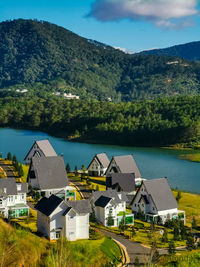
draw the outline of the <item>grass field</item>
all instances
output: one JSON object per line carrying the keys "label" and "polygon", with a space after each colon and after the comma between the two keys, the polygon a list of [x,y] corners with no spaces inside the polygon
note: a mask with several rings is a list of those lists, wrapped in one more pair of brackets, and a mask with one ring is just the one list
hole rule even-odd
{"label": "grass field", "polygon": [[[181,192],[181,198],[179,201],[178,205],[180,210],[184,210],[186,214],[186,225],[191,226],[192,218],[195,217],[195,220],[196,218],[198,224],[200,224],[200,195],[196,194],[189,193],[185,192]],[[177,191],[173,191],[175,198],[177,195]]]}
{"label": "grass field", "polygon": [[193,162],[200,162],[200,153],[196,153],[192,154],[184,154],[179,156],[180,159],[187,160]]}

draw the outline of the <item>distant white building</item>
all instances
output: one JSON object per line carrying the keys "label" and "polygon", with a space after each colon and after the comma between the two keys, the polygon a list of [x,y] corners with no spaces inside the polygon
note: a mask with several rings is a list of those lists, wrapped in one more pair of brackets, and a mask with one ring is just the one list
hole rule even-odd
{"label": "distant white building", "polygon": [[21,93],[25,93],[29,91],[26,89],[17,89],[16,92]]}
{"label": "distant white building", "polygon": [[74,95],[70,93],[64,93],[63,95],[65,98],[70,100],[71,99],[78,99],[81,98],[77,95]]}
{"label": "distant white building", "polygon": [[177,219],[181,219],[185,222],[185,212],[178,210],[178,205],[176,200],[170,188],[166,178],[162,178],[158,179],[147,180],[143,181],[133,200],[131,204],[133,213],[143,215],[146,221],[150,222],[153,221],[163,224],[168,220]]}
{"label": "distant white building", "polygon": [[97,154],[94,156],[87,169],[88,171],[88,175],[91,176],[102,176],[104,175],[106,171],[110,161],[109,160],[106,154],[107,153],[100,153],[102,154]]}
{"label": "distant white building", "polygon": [[29,213],[29,208],[27,204],[26,203],[26,195],[28,191],[28,188],[26,183],[16,183],[15,179],[11,178],[7,178],[3,179],[0,179],[0,212],[5,218],[12,217],[16,218],[20,217],[24,217],[28,215]]}
{"label": "distant white building", "polygon": [[[123,192],[117,192],[114,190],[109,190],[105,191],[99,191],[93,192],[91,198],[90,197],[90,202],[94,210],[97,221],[102,223],[104,226],[112,226],[114,227],[119,226],[120,222],[125,218],[126,225],[127,224],[133,224],[134,222],[134,215],[131,213],[126,212],[126,203],[127,199],[125,193]],[[112,223],[113,224],[109,225],[109,222],[108,222],[111,217],[112,219]]]}
{"label": "distant white building", "polygon": [[76,193],[74,188],[70,186],[65,168],[65,164],[62,156],[58,156],[44,157],[37,157],[33,156],[31,160],[27,180],[30,186],[34,189],[38,191],[43,196],[50,197],[53,193],[60,197],[66,200],[76,200]]}
{"label": "distant white building", "polygon": [[57,156],[56,152],[55,151],[49,141],[50,140],[42,140],[38,141],[35,141],[34,143],[25,157],[24,160],[28,165],[30,162],[32,157],[46,157]]}
{"label": "distant white building", "polygon": [[74,241],[80,239],[89,239],[89,221],[90,205],[88,200],[74,201],[65,201],[55,195],[51,195],[49,198],[43,197],[38,203],[35,207],[37,210],[37,227],[38,231],[51,240],[55,240],[61,237],[61,236],[65,236],[69,241]]}

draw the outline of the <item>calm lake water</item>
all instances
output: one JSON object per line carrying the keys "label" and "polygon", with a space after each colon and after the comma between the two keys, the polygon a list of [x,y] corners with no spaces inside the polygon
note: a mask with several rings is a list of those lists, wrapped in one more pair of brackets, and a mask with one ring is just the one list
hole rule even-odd
{"label": "calm lake water", "polygon": [[133,154],[134,157],[140,169],[142,176],[147,179],[167,177],[170,185],[175,188],[182,190],[200,193],[200,163],[195,163],[179,159],[178,156],[184,153],[192,153],[190,152],[169,150],[156,148],[145,148],[127,147],[108,145],[89,144],[83,143],[69,142],[61,138],[57,138],[50,136],[47,133],[24,130],[4,129],[0,129],[0,152],[5,158],[9,151],[17,156],[18,160],[22,162],[26,154],[35,140],[49,139],[57,154],[63,154],[66,163],[68,161],[72,170],[77,165],[79,169],[83,163],[87,168],[87,166],[92,158],[96,153],[106,152],[110,159],[113,155],[122,155]]}

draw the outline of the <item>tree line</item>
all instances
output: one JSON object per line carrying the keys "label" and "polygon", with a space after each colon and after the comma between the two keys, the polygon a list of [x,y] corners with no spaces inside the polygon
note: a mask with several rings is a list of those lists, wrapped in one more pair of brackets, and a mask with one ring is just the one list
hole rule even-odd
{"label": "tree line", "polygon": [[35,97],[28,98],[28,97],[13,98],[11,97],[0,99],[0,127],[6,127],[21,128],[46,131],[51,134],[81,141],[105,143],[124,145],[152,146],[169,145],[179,143],[187,144],[188,146],[197,147],[200,139],[200,96],[188,97],[181,97],[160,99],[123,103],[114,103],[91,101],[88,102],[79,100],[68,101],[57,97],[51,97],[46,99]]}

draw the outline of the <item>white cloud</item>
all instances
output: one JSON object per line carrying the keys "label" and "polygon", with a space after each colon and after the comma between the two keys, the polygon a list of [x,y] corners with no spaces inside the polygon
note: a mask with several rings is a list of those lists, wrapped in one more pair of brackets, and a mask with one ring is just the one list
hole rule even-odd
{"label": "white cloud", "polygon": [[118,47],[114,47],[114,48],[119,50],[127,54],[133,54],[134,52],[129,50],[125,48]]}
{"label": "white cloud", "polygon": [[113,21],[122,19],[127,18],[133,20],[145,20],[153,22],[156,26],[166,28],[176,28],[176,25],[178,25],[177,29],[178,28],[191,26],[191,23],[186,23],[184,18],[198,14],[197,5],[197,0],[96,0],[93,4],[89,15],[94,17],[100,21]]}

